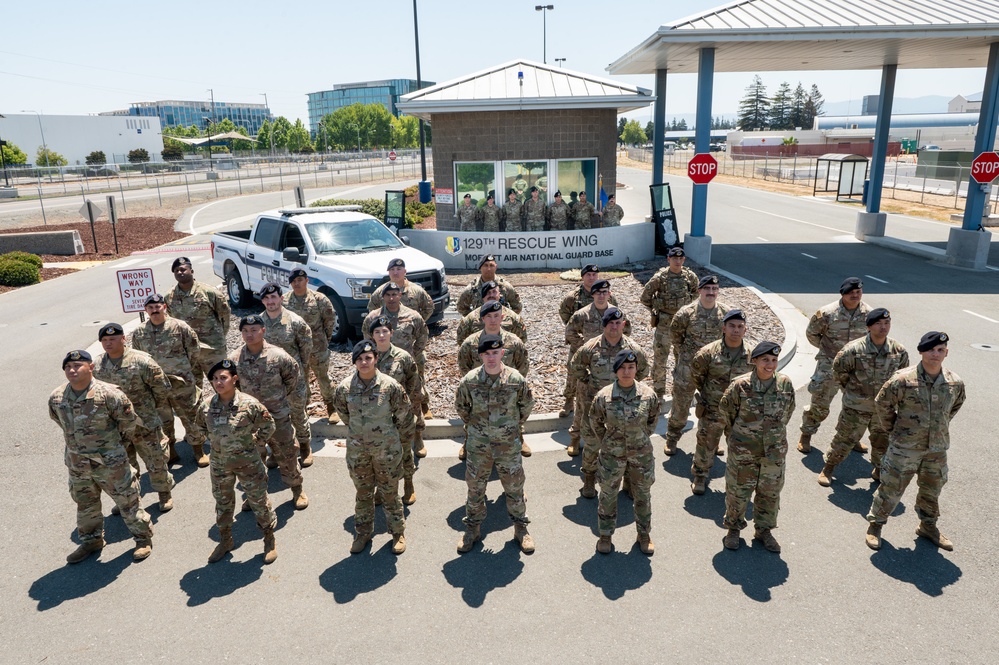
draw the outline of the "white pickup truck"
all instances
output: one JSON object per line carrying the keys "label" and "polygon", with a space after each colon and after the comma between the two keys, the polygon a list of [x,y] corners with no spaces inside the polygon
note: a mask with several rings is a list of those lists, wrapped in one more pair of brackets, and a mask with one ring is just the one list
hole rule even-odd
{"label": "white pickup truck", "polygon": [[229,300],[234,307],[247,307],[255,293],[266,283],[275,281],[287,287],[291,270],[302,266],[309,274],[309,286],[327,296],[332,301],[338,320],[332,341],[344,341],[352,331],[358,336],[371,294],[380,284],[388,281],[387,266],[391,258],[402,258],[406,263],[408,279],[424,288],[433,299],[436,308],[430,322],[441,319],[450,299],[443,262],[405,244],[377,219],[361,212],[359,205],[291,209],[260,215],[249,230],[214,233],[211,246],[214,273],[224,279]]}

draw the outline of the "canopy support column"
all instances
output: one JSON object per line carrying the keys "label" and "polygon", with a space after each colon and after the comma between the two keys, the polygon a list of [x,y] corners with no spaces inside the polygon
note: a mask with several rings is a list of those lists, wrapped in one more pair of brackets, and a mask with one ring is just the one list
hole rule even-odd
{"label": "canopy support column", "polygon": [[[695,142],[695,153],[710,153],[710,139],[715,49],[710,47],[700,48],[699,55]],[[691,259],[702,265],[709,265],[711,256],[711,237],[705,234],[708,185],[694,184],[691,211],[691,232],[685,236],[684,246],[685,252]]]}

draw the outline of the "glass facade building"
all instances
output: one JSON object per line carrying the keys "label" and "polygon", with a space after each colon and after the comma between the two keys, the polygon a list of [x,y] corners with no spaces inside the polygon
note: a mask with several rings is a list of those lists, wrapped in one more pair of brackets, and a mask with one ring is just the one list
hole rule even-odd
{"label": "glass facade building", "polygon": [[[356,103],[367,104],[382,104],[394,117],[399,115],[396,105],[401,96],[417,90],[417,81],[408,79],[387,80],[342,84],[338,84],[331,90],[308,93],[308,109],[310,130],[314,133],[320,120],[326,115],[339,109]],[[423,81],[424,88],[436,85],[430,81]]]}
{"label": "glass facade building", "polygon": [[247,104],[216,101],[213,115],[211,101],[188,101],[167,100],[163,101],[133,103],[130,108],[123,112],[115,112],[115,114],[144,117],[159,117],[162,127],[189,126],[194,125],[200,129],[205,129],[211,121],[220,122],[225,119],[231,120],[236,126],[245,128],[250,135],[256,135],[264,120],[272,118],[269,108],[263,104]]}

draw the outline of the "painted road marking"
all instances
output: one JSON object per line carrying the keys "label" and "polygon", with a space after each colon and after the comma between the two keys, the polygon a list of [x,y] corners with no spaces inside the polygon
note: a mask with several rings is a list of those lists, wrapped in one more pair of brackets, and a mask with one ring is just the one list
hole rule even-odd
{"label": "painted road marking", "polygon": [[888,284],[889,282],[868,274],[863,275],[868,278],[883,284]]}
{"label": "painted road marking", "polygon": [[172,260],[169,256],[164,258],[158,259],[150,262],[146,265],[150,266],[153,266],[165,263]]}
{"label": "painted road marking", "polygon": [[999,321],[974,312],[969,310],[964,309],[964,312],[976,317],[980,318],[992,323],[999,323]]}
{"label": "painted road marking", "polygon": [[780,215],[768,211],[751,208],[746,206],[740,206],[744,209],[769,215],[786,220],[834,231],[838,234],[842,234],[844,229],[839,229],[801,220]]}
{"label": "painted road marking", "polygon": [[817,259],[818,257],[805,253],[801,252],[802,255],[812,259]]}

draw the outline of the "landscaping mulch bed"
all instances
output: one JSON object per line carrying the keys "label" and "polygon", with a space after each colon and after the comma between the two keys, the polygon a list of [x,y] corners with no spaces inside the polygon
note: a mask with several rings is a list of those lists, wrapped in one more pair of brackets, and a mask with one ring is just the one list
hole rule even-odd
{"label": "landscaping mulch bed", "polygon": [[[71,255],[41,255],[44,262],[109,261],[124,257],[136,252],[148,250],[158,246],[188,236],[185,234],[174,231],[175,219],[164,217],[121,217],[117,225],[118,252],[116,253],[112,225],[107,221],[97,221],[92,232],[89,222],[84,221],[64,224],[0,230],[3,234],[30,232],[53,231],[78,231],[85,250],[83,254]],[[96,234],[97,246],[95,249],[93,238]]]}

